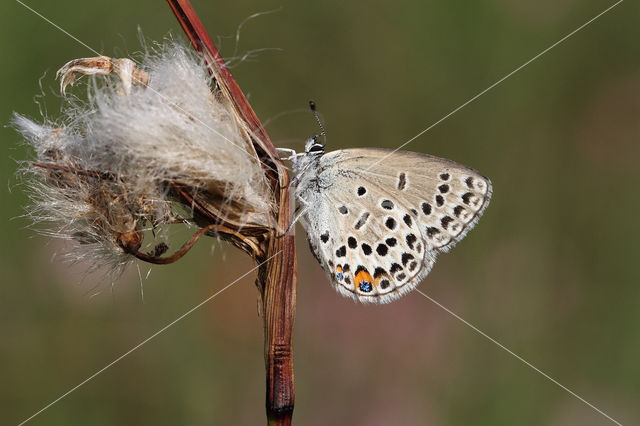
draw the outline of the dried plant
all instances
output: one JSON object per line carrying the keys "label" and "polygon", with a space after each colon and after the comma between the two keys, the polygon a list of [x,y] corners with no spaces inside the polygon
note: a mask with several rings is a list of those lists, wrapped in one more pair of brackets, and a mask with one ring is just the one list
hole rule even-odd
{"label": "dried plant", "polygon": [[[167,241],[158,242],[149,253],[141,251],[145,230],[154,230],[161,235],[163,227],[179,223],[194,224],[210,233],[220,231],[223,235],[259,234],[275,227],[275,208],[273,194],[247,131],[240,126],[230,103],[212,87],[212,78],[201,58],[189,49],[175,42],[168,42],[145,55],[140,69],[131,59],[91,58],[73,60],[60,69],[61,91],[74,82],[75,74],[91,74],[86,102],[75,96],[66,99],[63,109],[63,119],[55,121],[46,118],[41,125],[17,114],[12,122],[34,149],[37,161],[25,164],[32,200],[28,215],[35,223],[49,223],[46,234],[78,242],[67,257],[72,260],[90,260],[93,266],[105,265],[117,273],[135,257],[155,263],[167,263],[181,256],[161,257],[168,248]],[[244,238],[235,238],[237,244],[246,249],[253,244]]]}
{"label": "dried plant", "polygon": [[[67,257],[72,260],[91,260],[92,267],[106,266],[116,275],[135,259],[158,264],[171,263],[183,256],[202,235],[216,235],[242,249],[258,263],[256,284],[259,291],[265,333],[266,399],[267,420],[270,425],[290,425],[294,406],[294,392],[292,347],[296,300],[297,272],[294,231],[291,227],[291,197],[288,174],[262,125],[225,64],[188,0],[167,0],[197,54],[172,41],[146,53],[139,65],[128,59],[114,59],[102,56],[69,61],[59,72],[62,93],[81,74],[90,76],[86,101],[74,96],[66,97],[61,120],[45,118],[41,124],[16,114],[12,123],[35,150],[35,159],[22,167],[30,193],[31,204],[27,214],[35,224],[47,224],[44,233],[77,242]],[[195,231],[192,237],[179,248],[170,247],[163,238],[168,227],[175,226],[192,226]],[[154,236],[152,244],[144,240]]]}

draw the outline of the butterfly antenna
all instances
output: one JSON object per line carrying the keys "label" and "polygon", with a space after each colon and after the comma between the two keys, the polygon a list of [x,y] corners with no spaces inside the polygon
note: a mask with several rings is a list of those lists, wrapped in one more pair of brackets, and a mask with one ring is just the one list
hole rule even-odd
{"label": "butterfly antenna", "polygon": [[317,111],[315,102],[312,100],[310,100],[309,103],[310,108],[321,130],[321,136],[323,136],[325,147],[326,145],[326,133]]}

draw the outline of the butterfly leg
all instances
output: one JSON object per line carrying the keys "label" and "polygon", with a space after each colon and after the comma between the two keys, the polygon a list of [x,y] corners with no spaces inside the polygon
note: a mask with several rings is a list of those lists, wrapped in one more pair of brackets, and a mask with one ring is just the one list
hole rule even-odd
{"label": "butterfly leg", "polygon": [[301,203],[296,209],[293,214],[296,215],[285,232],[281,234],[276,236],[276,238],[280,238],[288,234],[293,227],[301,217],[305,214],[309,207],[309,205],[304,199],[300,198],[299,199],[300,203]]}
{"label": "butterfly leg", "polygon": [[280,153],[289,154],[288,156],[279,158],[282,161],[292,161],[294,169],[298,166],[297,165],[298,158],[305,156],[306,154],[305,152],[299,153],[292,149],[286,148],[276,148],[276,150]]}
{"label": "butterfly leg", "polygon": [[300,156],[295,150],[288,148],[283,148],[277,147],[276,150],[279,154],[288,155],[287,157],[280,157],[280,160],[291,160]]}

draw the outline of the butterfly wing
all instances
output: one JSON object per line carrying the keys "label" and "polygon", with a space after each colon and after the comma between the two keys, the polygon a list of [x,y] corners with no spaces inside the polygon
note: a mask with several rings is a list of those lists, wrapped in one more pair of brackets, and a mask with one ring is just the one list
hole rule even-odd
{"label": "butterfly wing", "polygon": [[343,294],[365,303],[386,303],[394,300],[415,288],[431,269],[438,253],[448,251],[473,227],[488,204],[492,190],[490,181],[476,171],[451,161],[419,153],[367,148],[332,151],[321,157],[315,169],[308,172],[309,178],[302,179],[298,194],[308,211],[303,222],[306,228],[311,249],[337,289]]}

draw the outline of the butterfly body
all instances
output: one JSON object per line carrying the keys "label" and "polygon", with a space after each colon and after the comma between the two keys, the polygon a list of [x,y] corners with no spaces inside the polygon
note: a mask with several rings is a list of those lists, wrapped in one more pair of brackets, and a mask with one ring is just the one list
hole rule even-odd
{"label": "butterfly body", "polygon": [[370,148],[345,149],[325,153],[323,145],[314,137],[307,142],[304,153],[294,160],[296,186],[296,197],[304,208],[302,223],[307,232],[310,247],[334,286],[341,294],[364,303],[388,303],[413,290],[432,268],[438,254],[447,251],[473,227],[488,204],[492,191],[490,181],[475,171],[451,161],[419,153]]}

